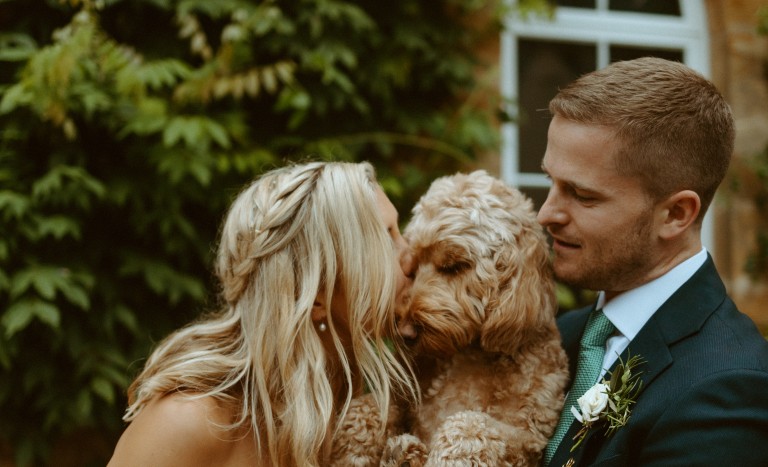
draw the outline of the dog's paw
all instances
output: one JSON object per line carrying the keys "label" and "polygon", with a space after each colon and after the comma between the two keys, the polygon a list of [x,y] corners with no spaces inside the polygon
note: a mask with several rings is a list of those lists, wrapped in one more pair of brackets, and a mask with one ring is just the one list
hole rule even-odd
{"label": "dog's paw", "polygon": [[489,466],[508,465],[505,461],[506,447],[506,441],[496,422],[485,413],[472,411],[464,411],[453,415],[447,418],[433,439],[427,465],[432,466]]}
{"label": "dog's paw", "polygon": [[427,456],[427,450],[423,443],[415,436],[408,434],[402,434],[388,439],[383,453],[380,466],[383,467],[421,467],[425,464]]}
{"label": "dog's paw", "polygon": [[366,395],[359,398],[353,399],[345,416],[341,421],[333,441],[332,456],[332,466],[347,466],[372,467],[379,464],[384,443],[382,423],[378,408],[370,395]]}

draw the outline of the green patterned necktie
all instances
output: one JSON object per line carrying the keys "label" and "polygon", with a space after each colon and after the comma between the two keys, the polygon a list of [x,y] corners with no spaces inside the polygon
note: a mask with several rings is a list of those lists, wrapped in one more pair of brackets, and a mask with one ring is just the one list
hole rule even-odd
{"label": "green patterned necktie", "polygon": [[575,418],[571,412],[571,406],[577,406],[577,400],[595,384],[600,373],[605,350],[605,344],[608,337],[614,332],[615,328],[601,310],[594,310],[588,319],[580,344],[576,374],[574,381],[565,401],[557,427],[544,452],[544,466],[548,465],[564,436]]}

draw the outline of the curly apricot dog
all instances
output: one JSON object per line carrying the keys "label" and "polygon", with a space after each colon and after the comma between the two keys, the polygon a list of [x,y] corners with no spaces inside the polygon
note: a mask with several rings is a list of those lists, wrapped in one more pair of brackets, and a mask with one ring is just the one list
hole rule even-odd
{"label": "curly apricot dog", "polygon": [[567,360],[555,322],[556,301],[545,236],[536,219],[530,199],[483,171],[437,179],[416,206],[404,234],[410,245],[417,265],[409,304],[398,318],[402,336],[411,341],[423,396],[422,405],[412,408],[407,434],[389,438],[382,465],[400,465],[403,459],[422,453],[420,462],[409,461],[410,465],[459,466],[537,466],[542,452],[557,423],[563,402],[563,390],[568,378]]}
{"label": "curly apricot dog", "polygon": [[410,244],[415,262],[412,288],[408,302],[398,310],[400,335],[409,343],[423,398],[418,406],[394,406],[384,427],[371,399],[364,397],[355,400],[336,434],[333,465],[384,466],[537,466],[544,448],[555,427],[563,404],[563,390],[568,378],[567,360],[555,322],[556,301],[545,236],[535,217],[531,202],[524,195],[483,171],[438,178],[413,209],[413,215],[404,233]]}

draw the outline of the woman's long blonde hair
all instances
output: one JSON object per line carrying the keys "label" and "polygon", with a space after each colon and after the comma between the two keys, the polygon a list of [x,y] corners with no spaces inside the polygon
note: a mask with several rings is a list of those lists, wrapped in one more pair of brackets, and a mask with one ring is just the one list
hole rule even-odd
{"label": "woman's long blonde hair", "polygon": [[[323,442],[332,430],[336,419],[344,414],[352,397],[353,373],[359,372],[385,415],[393,390],[413,396],[409,369],[400,364],[384,338],[394,330],[392,307],[395,297],[397,263],[391,240],[384,227],[377,207],[375,174],[370,164],[312,162],[280,168],[267,173],[241,192],[231,207],[221,232],[216,268],[224,305],[218,312],[171,334],[158,345],[129,389],[129,406],[123,419],[130,422],[152,398],[178,391],[197,397],[211,397],[233,408],[238,415],[229,428],[250,428],[261,452],[271,458],[273,465],[319,465]],[[346,403],[337,409],[328,372],[328,360],[310,315],[318,293],[325,293],[328,305],[333,291],[340,287],[347,295],[353,355],[347,355],[334,326],[332,314],[328,313],[328,325],[347,383]]]}

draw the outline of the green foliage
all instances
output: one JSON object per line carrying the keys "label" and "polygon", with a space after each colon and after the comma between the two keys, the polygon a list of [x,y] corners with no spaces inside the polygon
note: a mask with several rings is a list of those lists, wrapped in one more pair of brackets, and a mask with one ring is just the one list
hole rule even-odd
{"label": "green foliage", "polygon": [[561,313],[578,308],[580,308],[594,303],[597,298],[597,293],[598,292],[567,285],[559,282],[556,285],[556,295],[559,312]]}
{"label": "green foliage", "polygon": [[[495,81],[479,82],[478,49],[498,36],[502,2],[406,0],[396,2],[325,0],[287,2],[232,0],[7,0],[0,3],[0,243],[0,445],[11,445],[19,465],[41,462],[62,435],[85,429],[99,430],[113,441],[122,429],[120,417],[125,404],[125,389],[155,341],[216,304],[210,263],[216,232],[228,203],[237,190],[261,171],[297,158],[371,160],[377,167],[380,179],[406,220],[407,211],[435,176],[472,168],[478,155],[497,149]],[[542,1],[521,2],[529,9]]]}

